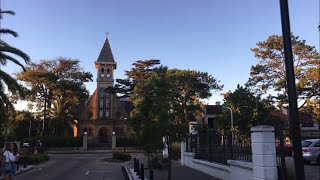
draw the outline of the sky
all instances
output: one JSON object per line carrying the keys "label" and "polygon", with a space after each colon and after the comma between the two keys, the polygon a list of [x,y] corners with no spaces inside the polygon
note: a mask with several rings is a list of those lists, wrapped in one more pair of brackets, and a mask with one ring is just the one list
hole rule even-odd
{"label": "sky", "polygon": [[[258,62],[249,48],[255,48],[257,42],[266,40],[268,36],[275,34],[281,34],[281,24],[279,0],[129,0],[0,0],[2,9],[16,11],[16,16],[6,16],[1,22],[1,27],[13,29],[19,33],[19,38],[3,37],[10,44],[26,52],[34,62],[44,59],[53,59],[59,57],[68,57],[77,59],[81,61],[81,65],[85,71],[90,71],[94,76],[94,81],[86,84],[88,89],[92,94],[96,87],[96,71],[94,64],[105,40],[107,31],[109,33],[108,37],[115,59],[118,64],[115,74],[115,78],[125,78],[124,71],[130,69],[136,60],[158,59],[170,68],[189,69],[207,72],[217,79],[225,86],[221,92],[214,92],[212,97],[206,101],[211,104],[222,100],[221,93],[235,90],[238,84],[242,85],[248,80],[251,66]],[[319,0],[289,0],[289,6],[291,29],[294,34],[305,40],[307,44],[314,46],[319,50],[319,32],[318,27],[320,19],[319,14]],[[20,71],[19,67],[9,63],[5,70],[10,73]]]}

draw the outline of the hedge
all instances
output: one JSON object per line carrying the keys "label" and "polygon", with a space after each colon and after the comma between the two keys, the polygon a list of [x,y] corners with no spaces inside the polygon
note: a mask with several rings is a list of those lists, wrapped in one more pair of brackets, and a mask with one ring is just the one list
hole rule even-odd
{"label": "hedge", "polygon": [[37,164],[48,161],[49,160],[49,156],[46,154],[37,154],[35,155],[24,155],[20,156],[19,161],[20,164],[26,164],[30,165],[33,164]]}
{"label": "hedge", "polygon": [[127,161],[131,160],[131,155],[125,152],[113,152],[113,159],[123,161]]}

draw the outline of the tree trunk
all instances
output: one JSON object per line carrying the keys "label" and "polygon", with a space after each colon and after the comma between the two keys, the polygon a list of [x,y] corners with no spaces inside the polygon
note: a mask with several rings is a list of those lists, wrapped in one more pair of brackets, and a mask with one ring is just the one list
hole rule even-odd
{"label": "tree trunk", "polygon": [[165,138],[167,138],[166,143],[167,143],[168,153],[168,159],[169,163],[168,172],[168,180],[171,180],[171,142],[168,136]]}
{"label": "tree trunk", "polygon": [[171,159],[170,162],[168,169],[168,180],[171,180]]}

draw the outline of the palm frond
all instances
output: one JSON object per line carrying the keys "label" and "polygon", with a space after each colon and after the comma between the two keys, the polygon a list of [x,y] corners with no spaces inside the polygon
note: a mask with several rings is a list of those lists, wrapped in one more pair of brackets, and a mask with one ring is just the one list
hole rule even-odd
{"label": "palm frond", "polygon": [[23,68],[24,72],[26,70],[24,66],[25,65],[23,65],[16,59],[10,56],[0,52],[0,64],[6,65],[8,63],[4,62],[2,62],[8,60],[18,65]]}
{"label": "palm frond", "polygon": [[0,69],[0,80],[2,80],[7,86],[9,91],[15,94],[18,93],[20,94],[18,95],[24,95],[24,92],[22,86],[18,83],[16,79],[13,78],[8,74]]}
{"label": "palm frond", "polygon": [[18,37],[18,33],[15,31],[8,29],[0,29],[0,34],[6,34],[4,35],[9,34],[15,37]]}
{"label": "palm frond", "polygon": [[3,17],[3,14],[15,15],[15,12],[10,10],[5,10],[3,12],[0,8],[0,19],[4,18]]}
{"label": "palm frond", "polygon": [[9,45],[5,45],[7,46],[0,46],[0,52],[6,52],[14,54],[20,57],[28,64],[30,62],[30,58],[27,54],[20,50],[16,48]]}

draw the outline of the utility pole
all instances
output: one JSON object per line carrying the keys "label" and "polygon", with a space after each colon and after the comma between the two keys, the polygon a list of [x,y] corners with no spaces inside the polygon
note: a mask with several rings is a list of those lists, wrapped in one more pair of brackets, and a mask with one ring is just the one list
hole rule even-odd
{"label": "utility pole", "polygon": [[288,4],[288,0],[280,0],[281,19],[282,29],[285,60],[286,77],[287,83],[287,89],[289,101],[289,119],[290,131],[292,138],[294,156],[294,160],[296,179],[305,180],[304,166],[304,162],[302,156],[301,138],[300,131],[300,125],[298,117],[297,98],[295,83],[295,79],[293,61],[292,49],[291,38],[291,34],[289,16]]}

